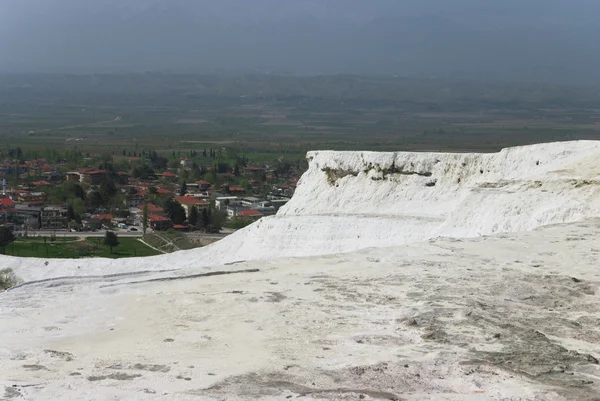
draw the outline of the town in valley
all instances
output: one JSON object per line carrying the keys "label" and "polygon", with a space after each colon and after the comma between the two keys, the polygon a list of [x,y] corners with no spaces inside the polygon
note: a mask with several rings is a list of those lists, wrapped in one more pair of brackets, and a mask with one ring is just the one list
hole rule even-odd
{"label": "town in valley", "polygon": [[[108,230],[122,237],[164,237],[167,233],[178,238],[189,237],[187,248],[208,244],[265,216],[274,215],[292,196],[304,166],[304,161],[288,161],[281,157],[275,158],[272,163],[251,163],[246,157],[222,148],[186,152],[173,152],[165,157],[153,151],[124,150],[114,155],[84,154],[75,148],[63,154],[52,150],[47,157],[29,158],[21,148],[9,148],[0,167],[0,225],[11,230],[20,241],[26,238],[46,238],[52,242],[59,238],[104,236]],[[80,249],[76,256],[87,256],[91,253]],[[9,255],[15,245],[4,247]]]}

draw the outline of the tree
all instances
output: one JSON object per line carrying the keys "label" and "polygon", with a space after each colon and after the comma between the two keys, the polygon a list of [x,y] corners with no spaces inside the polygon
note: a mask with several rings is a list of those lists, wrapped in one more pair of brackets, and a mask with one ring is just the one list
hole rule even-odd
{"label": "tree", "polygon": [[14,179],[15,185],[19,183],[20,175],[20,168],[18,160],[15,164],[15,168],[14,173],[15,174]]}
{"label": "tree", "polygon": [[291,172],[292,166],[289,162],[285,161],[277,161],[276,164],[274,171],[274,175],[277,177],[285,177],[289,176],[290,172]]}
{"label": "tree", "polygon": [[88,196],[87,201],[92,208],[96,208],[100,207],[104,205],[104,200],[101,193],[98,191],[94,191]]}
{"label": "tree", "polygon": [[140,167],[135,167],[132,171],[132,175],[134,178],[147,179],[151,179],[155,178],[155,173],[153,169],[149,166],[148,165],[144,165]]}
{"label": "tree", "polygon": [[195,206],[191,208],[190,213],[188,219],[189,224],[195,228],[198,222],[198,218],[199,216],[197,206],[196,208]]}
{"label": "tree", "polygon": [[[68,181],[63,184],[62,189],[62,196],[64,201],[75,198],[79,198],[85,201],[85,192],[80,184]],[[58,189],[60,190],[60,186]]]}
{"label": "tree", "polygon": [[199,180],[203,178],[202,177],[203,173],[201,168],[196,164],[194,163],[191,170],[192,175],[195,180]]}
{"label": "tree", "polygon": [[240,229],[245,227],[253,223],[254,221],[253,219],[245,217],[241,217],[237,216],[230,219],[227,223],[227,227],[234,229]]}
{"label": "tree", "polygon": [[78,220],[84,215],[85,211],[85,204],[83,200],[79,198],[76,198],[71,201],[70,205],[72,208],[75,216],[74,216],[73,220]]}
{"label": "tree", "polygon": [[111,255],[113,252],[113,248],[118,246],[119,245],[119,241],[117,236],[118,235],[111,231],[107,231],[105,235],[103,243],[104,245],[109,247],[110,249]]}
{"label": "tree", "polygon": [[227,219],[227,215],[226,212],[216,209],[214,209],[211,215],[211,218],[212,228],[216,230],[221,230],[223,227]]}
{"label": "tree", "polygon": [[104,204],[108,204],[111,198],[117,193],[117,189],[115,184],[113,180],[108,177],[106,177],[104,181],[100,184],[99,191],[103,200]]}
{"label": "tree", "polygon": [[210,219],[208,213],[209,212],[205,209],[203,209],[202,212],[202,217],[203,225],[206,229],[210,224]]}
{"label": "tree", "polygon": [[187,192],[187,185],[185,181],[184,181],[181,186],[180,192],[180,196],[184,196]]}
{"label": "tree", "polygon": [[145,236],[148,226],[148,205],[149,204],[145,203],[143,209],[142,223],[143,227],[143,233]]}
{"label": "tree", "polygon": [[180,225],[184,223],[186,218],[186,216],[185,209],[179,203],[175,202],[171,216],[171,219],[174,224],[178,224]]}
{"label": "tree", "polygon": [[70,203],[67,207],[67,212],[66,216],[69,222],[75,220],[76,215],[73,207]]}
{"label": "tree", "polygon": [[174,224],[183,224],[186,218],[186,214],[185,210],[181,204],[171,198],[168,198],[164,205],[164,208],[168,216]]}
{"label": "tree", "polygon": [[11,229],[10,229],[6,227],[0,227],[0,248],[4,254],[6,246],[10,244],[16,240],[16,239]]}
{"label": "tree", "polygon": [[167,168],[169,160],[166,158],[159,155],[158,155],[156,151],[150,151],[149,154],[151,165],[154,169],[163,170]]}

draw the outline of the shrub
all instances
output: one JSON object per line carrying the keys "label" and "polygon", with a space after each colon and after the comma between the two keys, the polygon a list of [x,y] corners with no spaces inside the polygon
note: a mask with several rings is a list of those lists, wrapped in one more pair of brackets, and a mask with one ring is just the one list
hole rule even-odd
{"label": "shrub", "polygon": [[240,229],[245,227],[255,222],[255,220],[250,218],[237,216],[232,218],[226,223],[226,227],[233,229]]}
{"label": "shrub", "polygon": [[109,247],[110,249],[111,255],[113,251],[113,248],[118,246],[119,242],[117,234],[111,231],[107,231],[105,235],[103,243],[104,243],[104,245]]}
{"label": "shrub", "polygon": [[22,283],[22,281],[14,274],[13,270],[9,268],[5,268],[0,270],[0,290],[6,290]]}

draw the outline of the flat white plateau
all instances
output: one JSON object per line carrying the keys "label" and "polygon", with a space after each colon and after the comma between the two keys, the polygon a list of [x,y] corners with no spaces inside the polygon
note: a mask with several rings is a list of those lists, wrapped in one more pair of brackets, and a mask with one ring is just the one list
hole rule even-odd
{"label": "flat white plateau", "polygon": [[28,284],[0,295],[0,397],[9,400],[275,400],[287,399],[364,400],[593,400],[600,396],[600,294],[600,220],[547,227],[535,231],[464,240],[449,239],[335,255],[247,262],[227,266],[227,270],[257,269],[261,271],[207,277],[185,278],[204,269],[184,269],[174,273],[153,273],[97,279],[75,278]]}

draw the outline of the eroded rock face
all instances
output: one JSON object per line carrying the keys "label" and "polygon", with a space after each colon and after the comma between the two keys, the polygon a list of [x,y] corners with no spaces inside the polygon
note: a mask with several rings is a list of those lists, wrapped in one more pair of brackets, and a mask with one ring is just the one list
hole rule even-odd
{"label": "eroded rock face", "polygon": [[578,221],[600,216],[600,141],[575,141],[510,148],[494,154],[455,154],[400,152],[345,152],[321,151],[308,153],[309,169],[302,177],[292,200],[279,211],[278,215],[265,218],[223,240],[204,248],[151,258],[130,259],[126,262],[88,259],[84,266],[73,261],[20,259],[0,256],[0,262],[26,281],[64,277],[85,277],[177,269],[209,267],[247,260],[267,260],[280,257],[302,257],[347,252],[374,247],[387,247],[423,241],[439,237],[475,237],[500,233],[532,230],[540,226]]}

